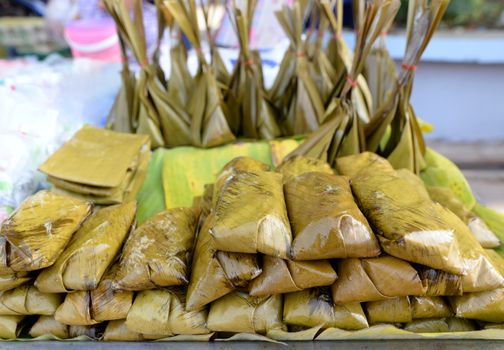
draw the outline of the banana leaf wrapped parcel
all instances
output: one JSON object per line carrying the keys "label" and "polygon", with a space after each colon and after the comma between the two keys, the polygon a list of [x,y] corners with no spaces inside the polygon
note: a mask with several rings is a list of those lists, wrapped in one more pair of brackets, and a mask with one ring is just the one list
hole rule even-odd
{"label": "banana leaf wrapped parcel", "polygon": [[[23,272],[18,272],[20,273],[15,273],[4,275],[0,275],[0,292],[9,290],[20,286],[31,280],[33,278],[30,274]],[[0,240],[2,240],[3,236],[1,239]]]}
{"label": "banana leaf wrapped parcel", "polygon": [[445,219],[446,209],[428,200],[413,185],[399,176],[389,163],[383,160],[378,155],[367,153],[345,157],[338,159],[337,166],[338,172],[345,175],[353,173],[357,175],[351,177],[353,191],[364,213],[376,231],[382,248],[386,253],[399,258],[451,273],[461,274],[466,272],[467,267],[463,259],[457,236],[449,222]]}
{"label": "banana leaf wrapped parcel", "polygon": [[133,301],[133,292],[112,289],[113,281],[117,272],[117,264],[111,267],[105,274],[96,289],[89,291],[78,291],[67,294],[65,300],[59,307],[54,315],[56,320],[65,324],[83,326],[96,324],[105,321],[122,319],[126,318]]}
{"label": "banana leaf wrapped parcel", "polygon": [[242,171],[249,172],[254,172],[269,171],[270,167],[266,164],[252,158],[243,156],[241,156],[233,159],[226,164],[219,173],[213,186],[213,194],[212,203],[214,207],[220,194],[220,193],[229,177],[237,173]]}
{"label": "banana leaf wrapped parcel", "polygon": [[340,262],[337,269],[338,278],[332,286],[332,296],[335,304],[339,305],[343,305],[356,302],[377,301],[398,297],[405,297],[411,295],[420,296],[425,295],[425,288],[420,279],[416,270],[408,262],[389,256],[380,256],[382,257],[367,259],[345,259]]}
{"label": "banana leaf wrapped parcel", "polygon": [[252,296],[263,296],[300,291],[308,288],[326,286],[333,284],[337,277],[336,273],[328,260],[310,261],[293,261],[267,256],[263,256],[262,273],[250,283],[249,294]]}
{"label": "banana leaf wrapped parcel", "polygon": [[206,326],[207,322],[207,312],[204,308],[199,310],[189,311],[185,311],[185,300],[184,293],[177,291],[163,290],[159,289],[157,290],[148,290],[140,292],[137,296],[126,318],[126,326],[130,331],[142,334],[149,338],[156,338],[172,336],[178,334],[207,334],[209,332]]}
{"label": "banana leaf wrapped parcel", "polygon": [[215,222],[211,228],[210,233],[218,250],[241,253],[261,253],[275,257],[288,258],[291,245],[292,237],[285,204],[281,174],[263,171],[261,172],[240,172],[228,177],[224,186],[219,196],[214,210],[215,216]]}
{"label": "banana leaf wrapped parcel", "polygon": [[[492,290],[470,293],[465,293],[461,296],[457,296],[450,298],[450,300],[452,307],[455,312],[456,317],[473,319],[487,322],[500,323],[504,322],[504,288],[500,287]],[[486,250],[487,257],[491,260],[494,265],[498,267],[500,272],[504,272],[504,259],[496,251],[490,250]]]}
{"label": "banana leaf wrapped parcel", "polygon": [[7,316],[0,316],[0,339],[16,339],[21,331],[21,326],[24,316],[20,315],[9,315]]}
{"label": "banana leaf wrapped parcel", "polygon": [[15,271],[27,271],[38,270],[52,265],[62,252],[74,234],[91,211],[91,203],[56,194],[46,191],[41,191],[24,200],[16,211],[7,219],[3,222],[0,228],[0,273],[4,275],[11,274]]}
{"label": "banana leaf wrapped parcel", "polygon": [[187,302],[186,306],[187,310],[196,310],[201,308],[211,302],[231,292],[234,288],[216,256],[217,249],[215,247],[214,242],[209,232],[213,219],[213,214],[210,214],[206,219],[199,233],[195,246],[192,263],[192,270],[187,293]]}
{"label": "banana leaf wrapped parcel", "polygon": [[126,325],[125,320],[116,320],[108,322],[103,337],[103,341],[141,341],[144,339],[142,335],[138,333],[129,330]]}
{"label": "banana leaf wrapped parcel", "polygon": [[266,297],[253,297],[241,292],[234,292],[215,301],[211,304],[208,316],[208,327],[210,331],[221,332],[246,333],[253,333],[266,334],[269,330],[276,329],[283,329],[282,316],[282,295],[274,295]]}
{"label": "banana leaf wrapped parcel", "polygon": [[42,271],[35,281],[35,285],[40,291],[50,293],[61,293],[79,290],[91,290],[97,287],[102,277],[119,252],[126,237],[134,221],[136,212],[136,202],[129,202],[96,210],[94,214],[84,224],[75,235],[65,250],[59,257],[54,265]]}
{"label": "banana leaf wrapped parcel", "polygon": [[69,338],[69,326],[65,324],[59,322],[55,320],[53,316],[40,316],[37,320],[31,327],[29,333],[31,337],[35,338],[46,335],[52,335],[60,339],[65,339]]}
{"label": "banana leaf wrapped parcel", "polygon": [[365,307],[368,315],[368,320],[370,324],[385,323],[406,323],[412,321],[412,308],[408,297],[398,297],[390,299],[379,301],[368,302]]}
{"label": "banana leaf wrapped parcel", "polygon": [[327,288],[314,288],[293,293],[289,293],[284,296],[283,320],[287,325],[304,327],[308,328],[320,326],[327,328],[333,327],[348,330],[355,330],[367,328],[368,324],[364,311],[359,303],[355,303],[343,305],[333,305],[330,292]]}
{"label": "banana leaf wrapped parcel", "polygon": [[0,315],[43,315],[50,316],[54,314],[56,310],[63,301],[64,295],[60,294],[44,293],[40,292],[32,285],[23,285],[23,286],[4,292],[0,297]]}
{"label": "banana leaf wrapped parcel", "polygon": [[417,297],[411,296],[410,301],[412,308],[412,315],[413,319],[419,319],[436,318],[449,317],[453,315],[453,313],[450,307],[444,299],[440,297],[426,297],[428,296]]}
{"label": "banana leaf wrapped parcel", "polygon": [[192,208],[178,208],[164,211],[156,215],[145,222],[132,233],[126,242],[122,252],[118,270],[114,284],[114,288],[126,290],[142,290],[160,287],[187,284],[189,279],[188,275],[190,256],[193,248],[196,226],[196,217]]}
{"label": "banana leaf wrapped parcel", "polygon": [[318,159],[300,156],[295,156],[290,158],[283,161],[275,170],[283,175],[284,184],[291,179],[309,172],[316,172],[332,174],[334,173],[332,169],[327,162],[322,161]]}
{"label": "banana leaf wrapped parcel", "polygon": [[303,174],[287,182],[284,187],[287,208],[294,238],[291,251],[293,259],[300,260],[306,260],[334,258],[363,257],[373,257],[381,254],[378,242],[371,229],[366,219],[359,209],[353,198],[348,178],[325,173],[312,172]]}

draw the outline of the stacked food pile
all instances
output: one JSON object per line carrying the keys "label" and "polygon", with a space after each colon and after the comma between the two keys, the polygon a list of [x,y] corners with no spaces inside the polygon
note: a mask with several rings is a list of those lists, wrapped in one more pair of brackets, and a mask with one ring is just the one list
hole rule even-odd
{"label": "stacked food pile", "polygon": [[237,333],[253,333],[274,337],[313,328],[312,340],[320,329],[360,330],[377,324],[390,323],[413,332],[457,332],[499,326],[504,320],[504,261],[495,251],[484,249],[466,224],[454,213],[432,200],[419,178],[411,172],[394,170],[386,160],[374,154],[364,153],[338,159],[337,176],[326,162],[302,157],[291,158],[273,171],[266,165],[251,158],[239,157],[227,164],[194,208],[167,209],[135,228],[135,201],[94,209],[89,202],[46,191],[39,192],[26,200],[1,226],[2,276],[0,303],[0,337],[16,338],[22,330],[33,337],[49,334],[60,338],[103,334],[104,340],[136,340],[169,338],[177,335],[198,336],[205,340]]}
{"label": "stacked food pile", "polygon": [[64,194],[90,201],[97,204],[115,204],[135,199],[145,177],[150,156],[150,144],[149,137],[145,135],[134,135],[114,132],[89,126],[84,126],[75,135],[41,165],[39,170],[48,175],[48,181],[54,185],[54,192]]}

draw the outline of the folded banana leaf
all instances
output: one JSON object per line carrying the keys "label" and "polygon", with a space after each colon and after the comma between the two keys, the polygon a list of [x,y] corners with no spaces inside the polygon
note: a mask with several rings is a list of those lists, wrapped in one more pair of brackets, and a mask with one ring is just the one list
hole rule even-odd
{"label": "folded banana leaf", "polygon": [[190,256],[193,248],[196,226],[196,217],[192,208],[179,208],[165,211],[157,214],[135,230],[129,237],[122,251],[119,267],[114,284],[114,288],[125,290],[138,290],[152,289],[158,287],[179,285],[188,283],[188,275]]}
{"label": "folded banana leaf", "polygon": [[9,290],[18,287],[31,280],[33,277],[25,273],[21,272],[22,273],[18,273],[6,275],[0,275],[0,292]]}
{"label": "folded banana leaf", "polygon": [[65,295],[57,294],[41,293],[33,285],[23,285],[23,286],[4,292],[0,297],[1,310],[0,314],[7,315],[44,315],[49,316],[53,315],[58,307],[63,301]]}
{"label": "folded banana leaf", "polygon": [[301,156],[297,156],[289,159],[281,163],[275,170],[283,175],[284,184],[292,179],[303,174],[311,172],[317,172],[322,173],[333,174],[333,171],[329,165],[325,162],[315,158],[310,158]]}
{"label": "folded banana leaf", "polygon": [[[338,159],[338,172],[347,175],[345,168],[354,168],[351,172],[357,174],[351,177],[352,190],[358,201],[362,210],[375,230],[383,250],[390,255],[447,272],[460,274],[466,271],[467,267],[458,238],[458,233],[454,232],[452,219],[449,212],[440,205],[426,199],[422,192],[409,182],[398,176],[390,164],[382,159],[377,155],[365,152],[359,155],[345,157]],[[360,171],[355,169],[356,165],[362,166]]]}
{"label": "folded banana leaf", "polygon": [[268,256],[264,256],[263,259],[262,273],[250,283],[249,295],[258,297],[276,294],[280,294],[298,291],[312,287],[329,286],[336,280],[337,276],[329,261],[325,260],[315,261],[292,261]]}
{"label": "folded banana leaf", "polygon": [[419,277],[417,272],[408,262],[389,256],[381,256],[383,257],[368,259],[345,259],[340,262],[337,269],[338,278],[332,286],[332,294],[335,305],[343,305],[355,302],[360,302],[382,300],[394,297],[399,297],[411,295],[421,296],[425,294],[425,289]]}
{"label": "folded banana leaf", "polygon": [[191,278],[188,286],[186,308],[189,311],[201,309],[205,305],[229,293],[233,290],[233,286],[216,257],[216,250],[214,242],[209,232],[214,216],[210,214],[205,221],[197,239],[193,256]]}
{"label": "folded banana leaf", "polygon": [[287,208],[293,234],[292,257],[297,260],[307,260],[358,257],[373,257],[380,255],[380,248],[377,240],[366,219],[359,209],[353,198],[349,182],[349,178],[320,172],[311,172],[293,178],[284,185],[284,190]]}
{"label": "folded banana leaf", "polygon": [[[374,115],[371,120],[366,126],[367,149],[378,153],[387,158],[395,169],[406,168],[418,174],[425,165],[423,157],[426,147],[417,117],[410,102],[414,73],[421,56],[430,40],[448,6],[449,0],[442,0],[430,2],[426,0],[415,0],[410,2],[408,14],[407,31],[406,35],[407,39],[405,53],[397,83],[393,92],[382,106]],[[388,131],[387,139],[383,142]]]}
{"label": "folded banana leaf", "polygon": [[117,273],[118,267],[116,263],[106,272],[96,289],[89,291],[79,291],[67,294],[64,302],[60,306],[55,314],[55,319],[62,323],[72,325],[92,325],[103,321],[114,320],[118,320],[126,318],[128,312],[131,307],[133,300],[133,293],[128,291],[114,290],[112,288],[113,281]]}
{"label": "folded banana leaf", "polygon": [[433,269],[426,267],[418,266],[417,269],[419,276],[422,281],[422,283],[426,289],[426,295],[431,297],[438,296],[451,296],[462,295],[463,292],[462,287],[462,276],[448,273],[438,270]]}
{"label": "folded banana leaf", "polygon": [[433,318],[431,319],[420,319],[409,322],[404,326],[404,330],[411,332],[418,333],[433,333],[448,332],[450,331],[446,318]]}
{"label": "folded banana leaf", "polygon": [[18,209],[12,213],[10,217],[3,222],[0,229],[2,237],[0,241],[0,270],[2,274],[10,274],[14,271],[28,271],[41,269],[50,266],[54,263],[70,240],[72,236],[89,214],[91,210],[90,203],[51,193],[47,191],[40,191],[22,202]]}
{"label": "folded banana leaf", "polygon": [[75,198],[92,202],[98,205],[106,205],[117,204],[129,201],[134,200],[141,187],[146,176],[149,161],[151,153],[149,147],[144,147],[140,152],[138,159],[135,159],[133,168],[128,169],[125,179],[117,188],[103,188],[93,187],[93,192],[97,189],[111,194],[109,195],[103,195],[89,194],[91,187],[86,185],[74,184],[70,185],[69,181],[51,180],[55,185],[52,190],[55,193],[70,196]]}
{"label": "folded banana leaf", "polygon": [[277,19],[290,41],[290,46],[282,59],[278,73],[272,87],[269,92],[271,100],[280,113],[280,124],[283,135],[291,135],[304,134],[316,130],[323,121],[324,107],[322,97],[309,71],[309,64],[306,49],[306,43],[302,39],[302,14],[300,2],[296,0],[291,8],[284,5],[280,11],[276,12]]}
{"label": "folded banana leaf", "polygon": [[408,297],[398,297],[387,300],[368,302],[365,306],[368,318],[369,324],[386,323],[406,323],[412,321],[412,309]]}
{"label": "folded banana leaf", "polygon": [[325,328],[333,327],[348,330],[354,330],[363,329],[368,327],[368,322],[360,304],[356,303],[344,305],[333,305],[329,290],[325,288],[314,288],[312,289],[286,294],[284,298],[283,319],[285,323],[292,326],[311,327],[321,326]]}
{"label": "folded banana leaf", "polygon": [[452,307],[455,312],[456,317],[473,319],[481,321],[500,323],[504,322],[504,288],[501,288],[490,291],[471,293],[464,294],[463,296],[449,298],[452,306]]}
{"label": "folded banana leaf", "polygon": [[453,313],[450,307],[443,298],[439,297],[426,297],[428,296],[419,297],[411,296],[410,299],[413,314],[412,315],[413,319],[419,319],[436,318],[449,317],[453,315]]}
{"label": "folded banana leaf", "polygon": [[258,252],[275,257],[288,258],[292,237],[284,200],[282,176],[276,172],[240,172],[228,178],[215,206],[215,222],[211,227],[210,233],[218,250],[242,253],[254,253]]}
{"label": "folded banana leaf", "polygon": [[107,325],[103,337],[103,341],[142,341],[143,339],[142,335],[138,333],[129,330],[126,325],[125,320],[117,320],[113,321],[109,321]]}
{"label": "folded banana leaf", "polygon": [[[147,136],[120,133],[84,125],[73,137],[54,153],[40,166],[39,170],[55,178],[75,183],[92,186],[113,188],[119,186],[123,181],[132,163],[139,154],[141,150],[149,141]],[[107,154],[107,161],[103,162],[103,154]]]}
{"label": "folded banana leaf", "polygon": [[15,315],[10,316],[0,316],[0,339],[16,339],[21,331],[21,324],[25,316]]}
{"label": "folded banana leaf", "polygon": [[69,329],[68,325],[59,322],[55,320],[53,316],[40,316],[37,320],[31,327],[29,333],[31,337],[35,338],[46,335],[52,335],[60,339],[65,339],[69,338]]}
{"label": "folded banana leaf", "polygon": [[196,51],[199,63],[199,68],[194,80],[192,87],[192,92],[185,108],[187,115],[191,116],[190,125],[191,144],[195,146],[204,148],[216,146],[228,143],[234,140],[234,136],[231,131],[228,124],[226,115],[227,109],[223,101],[216,77],[213,71],[206,61],[201,49],[201,45],[197,18],[195,1],[193,0],[186,2],[182,0],[167,0],[163,3],[168,9],[176,22]]}
{"label": "folded banana leaf", "polygon": [[270,329],[283,329],[282,316],[282,295],[274,295],[266,297],[253,297],[241,292],[234,292],[215,301],[211,304],[208,316],[208,328],[212,331],[221,332],[244,333],[253,333],[266,334]]}
{"label": "folded banana leaf", "polygon": [[75,235],[65,250],[59,257],[54,265],[42,271],[35,281],[35,285],[41,292],[59,293],[77,290],[91,290],[97,287],[103,275],[118,254],[134,220],[136,211],[136,202],[128,202],[128,203],[116,205],[97,210],[84,224]]}

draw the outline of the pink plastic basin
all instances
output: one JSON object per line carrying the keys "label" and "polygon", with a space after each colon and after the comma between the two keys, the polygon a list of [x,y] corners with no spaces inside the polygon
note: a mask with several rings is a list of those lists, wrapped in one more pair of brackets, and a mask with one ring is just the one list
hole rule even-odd
{"label": "pink plastic basin", "polygon": [[115,25],[112,19],[105,19],[84,19],[72,21],[65,26],[65,37],[71,49],[73,57],[85,57],[110,62],[119,62],[121,59],[120,47]]}

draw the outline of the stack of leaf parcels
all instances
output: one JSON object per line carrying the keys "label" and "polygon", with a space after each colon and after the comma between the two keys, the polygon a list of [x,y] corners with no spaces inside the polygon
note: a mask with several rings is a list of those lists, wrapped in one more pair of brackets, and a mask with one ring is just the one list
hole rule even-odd
{"label": "stack of leaf parcels", "polygon": [[494,251],[483,248],[464,221],[431,198],[419,178],[407,170],[396,171],[388,161],[372,152],[337,159],[337,176],[328,163],[312,158],[296,157],[284,162],[274,172],[265,164],[248,157],[235,158],[223,168],[213,185],[207,186],[198,207],[168,209],[158,213],[135,228],[136,202],[130,201],[94,210],[89,202],[42,190],[28,199],[1,225],[0,338],[16,338],[26,324],[32,337],[46,335],[67,338],[83,335],[111,340],[190,339],[206,340],[242,333],[265,335],[273,338],[311,336],[330,337],[331,332],[361,330],[376,324],[388,323],[412,332],[468,331],[484,327],[495,327],[504,322],[504,260]]}
{"label": "stack of leaf parcels", "polygon": [[66,143],[40,166],[40,170],[48,175],[48,181],[54,185],[54,192],[68,195],[102,205],[115,204],[135,199],[145,177],[150,156],[150,144],[149,137],[145,135],[134,135],[109,131],[88,126],[84,126]]}

